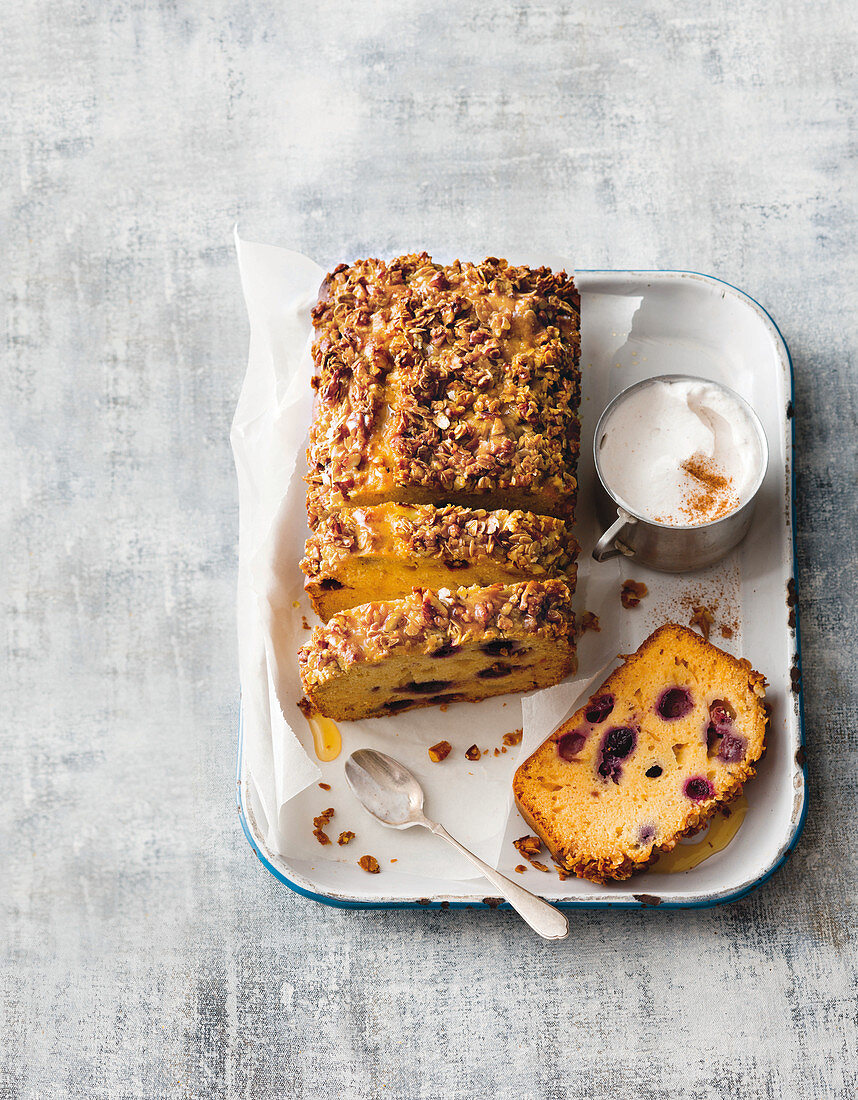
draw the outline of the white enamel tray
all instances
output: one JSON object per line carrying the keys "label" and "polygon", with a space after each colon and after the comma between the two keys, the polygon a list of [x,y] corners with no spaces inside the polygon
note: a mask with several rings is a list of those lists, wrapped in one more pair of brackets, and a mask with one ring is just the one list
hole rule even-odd
{"label": "white enamel tray", "polygon": [[[650,593],[635,614],[636,645],[658,624],[672,618],[685,623],[695,602],[717,609],[712,642],[748,658],[769,680],[767,698],[772,708],[767,752],[747,790],[748,812],[732,843],[690,871],[668,874],[654,869],[620,884],[600,886],[572,878],[562,881],[554,874],[528,873],[521,882],[563,906],[706,906],[739,898],[772,875],[798,840],[806,812],[798,615],[795,593],[793,479],[792,378],[788,348],[772,319],[751,297],[715,278],[687,271],[578,271],[576,278],[582,296],[582,365],[586,401],[588,374],[601,380],[600,391],[610,397],[632,383],[655,374],[688,373],[723,382],[739,392],[760,415],[769,441],[770,462],[751,530],[743,545],[722,563],[701,573],[679,577],[630,566],[623,573],[646,582]],[[260,860],[280,881],[308,897],[340,907],[497,906],[497,898],[486,898],[487,884],[480,879],[451,883],[416,876],[368,875],[352,863],[331,859],[287,860],[265,847],[252,784],[248,778],[240,734],[238,754],[238,807],[243,830]],[[592,464],[582,462],[579,508],[592,507]],[[506,844],[498,868],[510,875],[520,860],[512,844]],[[734,636],[726,642],[716,631],[722,625]],[[583,438],[582,455],[592,446],[592,439]]]}

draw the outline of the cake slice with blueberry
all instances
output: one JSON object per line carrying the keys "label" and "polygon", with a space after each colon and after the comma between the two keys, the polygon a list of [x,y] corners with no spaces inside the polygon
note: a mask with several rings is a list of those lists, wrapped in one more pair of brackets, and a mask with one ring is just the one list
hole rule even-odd
{"label": "cake slice with blueberry", "polygon": [[315,709],[329,718],[349,720],[390,715],[416,707],[481,699],[498,694],[527,691],[557,683],[576,669],[573,617],[569,588],[559,578],[508,585],[432,590],[415,589],[402,599],[372,602],[337,613],[324,624],[314,628],[309,642],[299,650],[299,669],[305,695]]}
{"label": "cake slice with blueberry", "polygon": [[675,846],[679,839],[697,832],[718,809],[739,796],[745,781],[752,777],[766,743],[765,680],[746,660],[733,658],[684,626],[668,623],[654,632],[601,686],[595,694],[518,768],[513,783],[516,805],[562,867],[581,877],[598,883],[629,877]]}

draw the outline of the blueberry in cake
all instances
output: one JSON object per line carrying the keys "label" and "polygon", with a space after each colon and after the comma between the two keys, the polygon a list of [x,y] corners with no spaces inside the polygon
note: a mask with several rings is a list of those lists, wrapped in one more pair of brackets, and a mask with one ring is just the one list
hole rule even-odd
{"label": "blueberry in cake", "polygon": [[728,655],[686,627],[669,623],[656,630],[601,686],[592,698],[518,768],[513,785],[517,807],[563,868],[596,883],[629,877],[675,846],[678,840],[699,830],[718,809],[738,796],[764,750],[766,719],[764,705],[765,679],[746,662]]}
{"label": "blueberry in cake", "polygon": [[491,695],[530,690],[558,682],[575,669],[574,623],[568,586],[559,579],[434,591],[416,589],[403,599],[368,603],[335,614],[326,624],[314,628],[309,643],[299,650],[299,668],[304,691],[311,704],[324,715],[341,721],[388,715],[416,707],[485,698]]}
{"label": "blueberry in cake", "polygon": [[522,511],[469,509],[454,505],[403,504],[388,502],[364,507],[340,507],[314,515],[313,528],[301,566],[306,576],[304,587],[316,613],[325,621],[338,611],[372,601],[396,599],[408,595],[414,587],[436,590],[447,587],[467,587],[517,583],[531,579],[561,578],[574,590],[576,570],[575,557],[578,549],[565,521]]}

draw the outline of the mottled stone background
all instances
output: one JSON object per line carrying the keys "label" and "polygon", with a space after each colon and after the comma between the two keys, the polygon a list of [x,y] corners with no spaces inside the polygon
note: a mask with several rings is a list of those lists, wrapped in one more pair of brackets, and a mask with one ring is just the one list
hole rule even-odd
{"label": "mottled stone background", "polygon": [[[0,908],[0,1097],[498,1098],[843,1097],[856,1095],[856,638],[856,81],[858,36],[852,0],[664,0],[572,3],[290,2],[7,2],[0,22],[3,336],[1,474],[4,638]],[[236,556],[236,489],[227,435],[246,356],[247,328],[230,236],[237,219],[248,236],[294,246],[329,264],[344,256],[434,245],[473,252],[533,245],[568,250],[580,267],[665,266],[712,272],[752,292],[777,318],[796,359],[800,581],[812,807],[804,837],[789,864],[746,901],[713,911],[578,913],[564,945],[537,943],[510,913],[339,912],[298,898],[263,872],[238,829],[233,783],[238,691],[233,602]]]}

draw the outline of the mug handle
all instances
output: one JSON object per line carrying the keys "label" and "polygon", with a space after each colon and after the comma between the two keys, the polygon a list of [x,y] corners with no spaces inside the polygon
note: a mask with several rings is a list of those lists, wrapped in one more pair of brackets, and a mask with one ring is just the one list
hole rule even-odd
{"label": "mug handle", "polygon": [[634,551],[619,540],[619,536],[625,527],[631,527],[637,523],[637,519],[623,509],[618,507],[618,518],[599,539],[592,552],[593,558],[598,562],[603,562],[614,557],[622,555],[628,557],[634,557]]}

